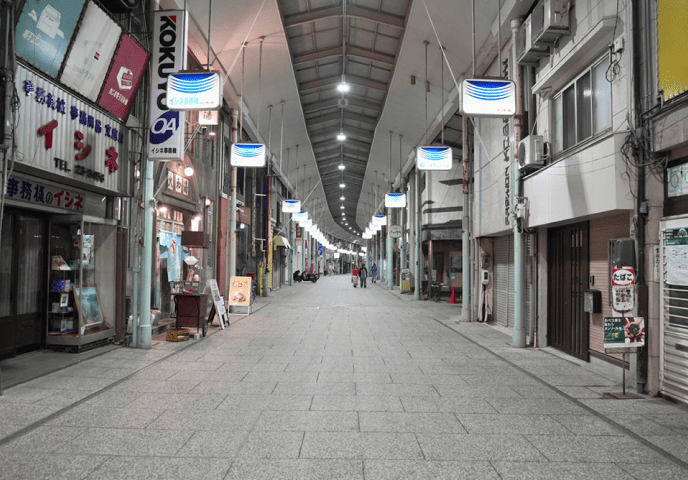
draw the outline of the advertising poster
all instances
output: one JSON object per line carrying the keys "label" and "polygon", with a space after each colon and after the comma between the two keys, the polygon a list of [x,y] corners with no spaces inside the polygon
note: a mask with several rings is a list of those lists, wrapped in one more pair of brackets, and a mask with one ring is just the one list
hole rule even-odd
{"label": "advertising poster", "polygon": [[612,306],[615,311],[620,312],[626,312],[632,310],[635,305],[635,272],[633,268],[627,267],[621,268],[612,268]]}
{"label": "advertising poster", "polygon": [[151,69],[152,83],[155,87],[150,90],[151,98],[149,147],[148,155],[150,159],[183,161],[184,155],[185,119],[185,112],[169,110],[167,103],[167,82],[170,74],[185,69],[186,65],[187,37],[187,16],[183,10],[155,11],[153,26],[153,47],[151,51]]}
{"label": "advertising poster", "polygon": [[84,5],[84,0],[32,0],[25,3],[17,24],[15,41],[17,55],[49,75],[53,77],[57,76]]}
{"label": "advertising poster", "polygon": [[96,102],[122,31],[120,27],[99,7],[90,2],[87,7],[74,42],[67,58],[60,80],[64,84],[83,95],[94,102]]}
{"label": "advertising poster", "polygon": [[133,103],[144,75],[149,55],[127,34],[123,35],[106,80],[98,104],[124,121],[128,118]]}
{"label": "advertising poster", "polygon": [[604,337],[604,348],[608,349],[632,347],[642,347],[645,343],[645,327],[644,318],[640,317],[608,317],[604,319],[603,331]]}
{"label": "advertising poster", "polygon": [[688,227],[684,228],[670,229],[665,231],[666,270],[666,282],[671,285],[682,286],[688,286]]}
{"label": "advertising poster", "polygon": [[160,258],[167,259],[167,272],[168,282],[181,282],[181,266],[182,256],[181,235],[170,232],[161,231],[159,236],[160,248]]}
{"label": "advertising poster", "polygon": [[235,306],[250,306],[250,301],[251,277],[231,277],[230,288],[230,293],[229,304]]}

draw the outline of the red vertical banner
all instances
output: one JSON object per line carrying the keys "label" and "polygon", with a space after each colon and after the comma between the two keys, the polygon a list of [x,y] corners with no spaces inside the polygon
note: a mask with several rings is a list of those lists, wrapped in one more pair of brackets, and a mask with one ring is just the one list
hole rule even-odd
{"label": "red vertical banner", "polygon": [[126,121],[144,74],[147,65],[148,55],[131,37],[125,34],[114,57],[112,65],[107,76],[98,104],[121,119]]}

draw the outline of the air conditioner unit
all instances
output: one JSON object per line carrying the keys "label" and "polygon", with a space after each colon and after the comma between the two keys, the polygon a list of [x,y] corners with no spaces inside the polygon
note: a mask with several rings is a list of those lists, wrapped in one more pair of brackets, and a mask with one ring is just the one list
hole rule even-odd
{"label": "air conditioner unit", "polygon": [[529,170],[537,169],[543,166],[545,161],[543,137],[538,135],[529,135],[519,142],[518,151],[519,170]]}
{"label": "air conditioner unit", "polygon": [[544,47],[532,44],[532,22],[530,15],[519,28],[517,35],[517,63],[520,65],[525,65],[538,66],[540,58],[547,56],[549,53],[549,47]]}
{"label": "air conditioner unit", "polygon": [[562,0],[541,0],[531,14],[532,44],[542,47],[550,47],[563,35],[570,34],[569,19],[570,2]]}

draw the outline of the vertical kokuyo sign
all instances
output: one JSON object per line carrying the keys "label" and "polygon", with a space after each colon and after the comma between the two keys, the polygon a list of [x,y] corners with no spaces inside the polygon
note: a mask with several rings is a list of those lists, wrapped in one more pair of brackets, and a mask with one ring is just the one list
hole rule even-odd
{"label": "vertical kokuyo sign", "polygon": [[151,75],[152,75],[149,158],[164,160],[183,160],[184,154],[185,112],[170,110],[167,105],[167,81],[170,74],[186,69],[187,31],[188,18],[185,11],[181,10],[155,11],[153,47],[151,54]]}

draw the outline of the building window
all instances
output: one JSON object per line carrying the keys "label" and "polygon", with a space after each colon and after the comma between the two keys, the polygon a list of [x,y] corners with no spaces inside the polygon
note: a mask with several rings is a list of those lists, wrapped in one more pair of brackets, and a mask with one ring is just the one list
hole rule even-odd
{"label": "building window", "polygon": [[611,127],[611,84],[606,80],[606,75],[609,59],[605,56],[583,72],[552,98],[551,107],[551,121],[552,131],[551,138],[552,148],[555,155],[565,151],[583,142],[608,131]]}

